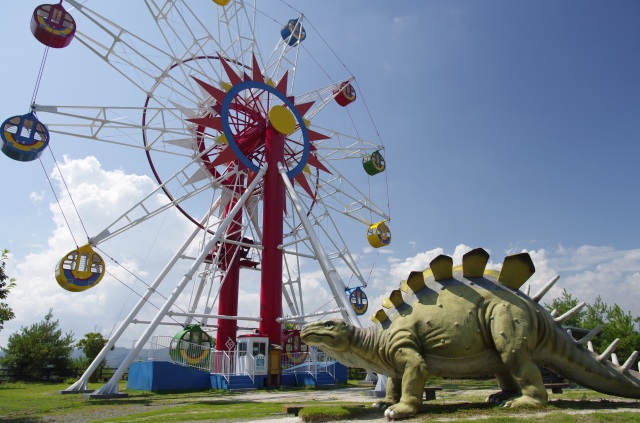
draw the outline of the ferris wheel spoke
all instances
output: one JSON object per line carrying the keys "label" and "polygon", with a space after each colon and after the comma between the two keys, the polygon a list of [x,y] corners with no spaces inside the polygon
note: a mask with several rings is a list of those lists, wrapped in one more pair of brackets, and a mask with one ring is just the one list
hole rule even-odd
{"label": "ferris wheel spoke", "polygon": [[[150,43],[119,26],[75,0],[70,0],[67,2],[73,6],[93,24],[93,28],[97,28],[95,36],[105,37],[105,41],[99,41],[92,35],[77,30],[76,39],[96,55],[105,61],[114,69],[142,91],[146,93],[153,84],[155,79],[164,69],[151,58],[163,57],[165,63],[176,63],[179,59],[168,55],[166,51]],[[132,42],[140,47],[133,47]],[[143,46],[146,51],[140,51]]]}
{"label": "ferris wheel spoke", "polygon": [[[136,148],[165,154],[189,157],[193,157],[193,134],[180,116],[185,113],[185,109],[171,108],[124,107],[69,106],[32,105],[34,111],[58,116],[57,122],[48,124],[50,132],[123,146]],[[140,133],[144,128],[146,139],[141,142]],[[141,124],[142,116],[146,117],[145,125]],[[183,148],[167,148],[168,144]]]}
{"label": "ferris wheel spoke", "polygon": [[352,77],[339,82],[336,82],[326,86],[296,96],[296,102],[301,103],[313,103],[313,107],[309,110],[305,116],[306,118],[311,119],[317,115],[326,107],[334,102],[336,97],[339,93],[339,90],[342,84],[349,83],[355,79]]}
{"label": "ferris wheel spoke", "polygon": [[287,73],[291,76],[290,83],[292,91],[294,87],[301,42],[306,38],[306,31],[304,28],[304,16],[300,15],[298,18],[289,20],[283,28],[275,46],[263,68],[265,75],[274,80],[278,80]]}
{"label": "ferris wheel spoke", "polygon": [[[89,240],[93,245],[97,245],[122,233],[174,207],[179,206],[188,200],[194,197],[212,190],[214,191],[218,189],[229,196],[230,192],[225,183],[229,176],[228,174],[207,183],[198,185],[187,182],[192,174],[192,170],[188,170],[195,165],[195,162],[191,162],[163,184],[159,186],[144,198],[129,209],[98,234]],[[157,201],[157,195],[166,190],[169,185],[178,183],[183,189],[183,194],[169,200],[169,202],[159,205]],[[228,200],[223,200],[221,193],[210,207],[211,212],[228,203]],[[208,227],[213,227],[218,223],[219,219],[213,222],[207,223]],[[213,199],[217,196],[212,195]]]}
{"label": "ferris wheel spoke", "polygon": [[362,223],[371,224],[371,220],[361,215],[361,212],[365,212],[373,216],[378,220],[390,220],[390,217],[370,199],[334,168],[330,168],[332,173],[327,179],[322,179],[318,186],[318,193],[316,200],[325,207],[352,218]]}
{"label": "ferris wheel spoke", "polygon": [[[260,56],[257,46],[254,40],[254,21],[242,2],[233,2],[224,7],[216,8],[219,25],[219,30],[217,34],[211,34],[209,29],[212,25],[208,25],[199,17],[202,13],[194,9],[190,2],[184,1],[168,2],[159,7],[155,1],[144,0],[173,56],[184,60],[195,57],[209,56],[214,52],[230,60],[231,64],[240,74],[250,68],[252,55]],[[199,74],[213,77],[219,81],[224,81],[221,65],[215,66],[215,61],[194,63],[194,67],[200,70]],[[251,35],[241,35],[243,31]]]}
{"label": "ferris wheel spoke", "polygon": [[[192,101],[199,91],[196,85],[183,76],[195,75],[202,77],[215,75],[218,81],[223,81],[220,66],[213,65],[218,56],[214,38],[209,33],[193,38],[193,43],[180,55],[174,54],[172,45],[165,39],[164,45],[158,45],[148,42],[144,38],[121,27],[86,7],[72,0],[69,3],[75,6],[93,25],[91,33],[77,32],[76,38],[94,54],[101,58],[143,93],[146,94],[156,90],[157,85],[163,85],[171,92],[174,101],[183,102]],[[98,37],[106,39],[98,41]]]}

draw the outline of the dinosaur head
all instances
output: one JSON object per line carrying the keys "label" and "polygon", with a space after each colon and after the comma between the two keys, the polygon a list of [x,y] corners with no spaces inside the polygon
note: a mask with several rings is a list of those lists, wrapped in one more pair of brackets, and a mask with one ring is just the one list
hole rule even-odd
{"label": "dinosaur head", "polygon": [[311,323],[305,325],[301,332],[301,340],[308,345],[317,346],[327,351],[339,352],[346,351],[349,347],[355,331],[355,327],[340,320],[324,320]]}

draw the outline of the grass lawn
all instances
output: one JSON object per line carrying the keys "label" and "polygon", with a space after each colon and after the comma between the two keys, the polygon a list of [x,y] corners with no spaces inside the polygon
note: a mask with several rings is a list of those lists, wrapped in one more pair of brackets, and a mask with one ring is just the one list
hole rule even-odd
{"label": "grass lawn", "polygon": [[[25,422],[36,422],[45,418],[71,422],[102,421],[116,422],[125,421],[179,422],[187,420],[232,421],[263,418],[272,414],[281,412],[281,404],[252,402],[248,404],[234,399],[237,394],[220,391],[158,394],[160,393],[128,391],[129,396],[121,399],[98,400],[94,399],[90,400],[85,399],[79,394],[71,394],[61,395],[58,391],[66,389],[70,384],[45,384],[5,383],[0,388],[0,421]],[[121,392],[127,390],[124,381],[119,388]],[[98,389],[102,384],[90,385],[89,389]],[[73,418],[66,417],[73,414]]]}
{"label": "grass lawn", "polygon": [[[292,403],[288,400],[250,401],[243,394],[224,391],[213,391],[182,393],[157,393],[128,391],[129,396],[121,399],[101,400],[88,400],[77,394],[62,395],[57,392],[66,388],[70,384],[41,384],[5,383],[0,386],[0,421],[27,423],[46,421],[71,423],[84,422],[183,422],[188,421],[233,422],[258,420],[281,415],[283,403]],[[425,402],[419,415],[410,422],[445,421],[464,422],[468,421],[505,422],[515,420],[519,423],[548,422],[640,422],[640,402],[633,400],[622,400],[588,390],[567,390],[562,394],[550,394],[550,405],[541,410],[515,410],[489,406],[483,402],[487,389],[496,390],[496,381],[431,380],[429,384],[443,387],[435,401]],[[335,399],[318,401],[312,408],[303,409],[299,417],[311,422],[358,419],[379,419],[383,421],[381,411],[377,409],[345,406],[329,407],[325,405],[336,403]],[[309,397],[315,391],[301,390],[300,398]],[[281,391],[257,391],[259,395],[264,393],[266,398],[278,398],[267,394]],[[362,404],[370,405],[373,399],[362,396]],[[127,392],[124,382],[120,387],[120,392]],[[89,389],[98,389],[102,384],[95,384]]]}

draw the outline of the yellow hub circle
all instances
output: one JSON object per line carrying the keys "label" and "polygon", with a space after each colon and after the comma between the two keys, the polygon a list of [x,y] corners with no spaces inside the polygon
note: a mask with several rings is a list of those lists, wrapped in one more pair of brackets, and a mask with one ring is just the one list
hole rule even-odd
{"label": "yellow hub circle", "polygon": [[296,120],[294,116],[290,110],[284,106],[280,105],[275,105],[277,106],[272,107],[268,114],[271,125],[279,132],[285,135],[289,135],[296,131]]}

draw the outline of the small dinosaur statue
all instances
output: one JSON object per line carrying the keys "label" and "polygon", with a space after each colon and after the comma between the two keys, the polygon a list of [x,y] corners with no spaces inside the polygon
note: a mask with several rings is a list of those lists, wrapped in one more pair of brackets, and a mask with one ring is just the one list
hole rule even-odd
{"label": "small dinosaur statue", "polygon": [[602,393],[631,398],[640,398],[640,373],[631,369],[638,356],[637,351],[621,366],[614,353],[617,340],[602,354],[594,353],[590,341],[602,328],[596,328],[578,342],[560,325],[583,307],[583,303],[557,319],[537,303],[556,281],[556,277],[532,297],[518,290],[536,270],[528,252],[506,257],[500,272],[485,269],[490,255],[484,249],[474,249],[463,256],[462,266],[454,267],[451,257],[439,255],[424,272],[413,272],[383,303],[390,313],[380,309],[372,319],[379,325],[362,329],[338,320],[319,321],[306,325],[300,333],[304,343],[317,346],[345,365],[364,368],[388,376],[386,397],[373,405],[385,409],[385,416],[396,419],[414,416],[421,406],[424,386],[429,376],[468,377],[495,375],[501,391],[489,396],[486,401],[510,407],[546,405],[548,397],[538,366],[547,367],[584,386]]}

